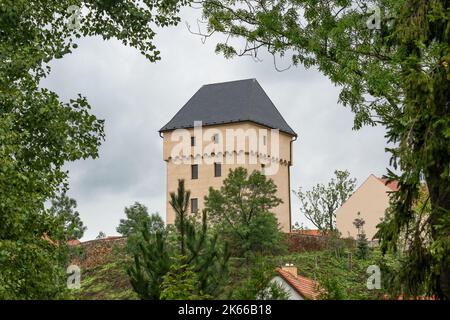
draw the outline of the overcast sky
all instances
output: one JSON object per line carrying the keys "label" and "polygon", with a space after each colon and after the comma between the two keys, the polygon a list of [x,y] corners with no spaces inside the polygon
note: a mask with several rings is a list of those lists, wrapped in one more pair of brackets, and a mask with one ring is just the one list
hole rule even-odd
{"label": "overcast sky", "polygon": [[[81,160],[67,165],[70,175],[70,196],[76,199],[81,217],[88,228],[83,240],[94,239],[100,230],[109,235],[116,235],[116,228],[120,219],[125,217],[123,208],[137,201],[147,205],[150,212],[158,212],[165,218],[166,165],[162,158],[162,141],[158,132],[203,84],[251,78],[256,78],[288,123],[300,135],[293,147],[293,165],[291,169],[291,188],[303,187],[307,189],[318,183],[325,183],[332,177],[334,169],[347,169],[360,185],[371,173],[382,176],[388,163],[389,155],[385,153],[385,130],[381,127],[366,127],[358,131],[352,131],[353,113],[337,103],[339,91],[330,81],[316,70],[306,70],[301,67],[293,67],[283,72],[276,71],[271,57],[265,55],[262,62],[256,62],[248,56],[229,60],[213,52],[218,38],[209,39],[204,45],[198,36],[189,33],[184,22],[194,25],[199,12],[189,9],[183,11],[182,22],[177,27],[159,30],[156,41],[163,60],[151,64],[137,50],[123,46],[120,42],[112,40],[105,42],[98,38],[81,39],[78,48],[72,54],[52,63],[52,73],[42,84],[59,94],[62,100],[68,100],[80,93],[86,96],[93,108],[92,112],[98,117],[105,120],[106,140],[100,148],[100,158],[93,160]],[[304,217],[299,214],[299,205],[294,196],[292,206],[293,221],[299,221],[311,227]],[[279,60],[279,67],[289,66],[289,60]]]}

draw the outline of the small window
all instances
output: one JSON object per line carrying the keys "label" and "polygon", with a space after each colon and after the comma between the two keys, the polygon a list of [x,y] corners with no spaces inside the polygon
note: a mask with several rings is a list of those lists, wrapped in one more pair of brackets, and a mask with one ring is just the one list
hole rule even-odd
{"label": "small window", "polygon": [[219,134],[214,134],[213,137],[213,142],[215,143],[219,143]]}
{"label": "small window", "polygon": [[221,175],[221,163],[214,163],[214,176],[216,177],[220,177]]}
{"label": "small window", "polygon": [[264,174],[265,174],[265,164],[261,164],[261,173]]}
{"label": "small window", "polygon": [[267,136],[264,135],[263,138],[263,145],[265,146],[267,143]]}
{"label": "small window", "polygon": [[196,163],[195,165],[191,165],[191,179],[198,179],[198,166]]}
{"label": "small window", "polygon": [[191,198],[191,213],[197,213],[198,211],[198,199],[196,198]]}
{"label": "small window", "polygon": [[191,139],[191,146],[195,146],[195,137],[192,136]]}

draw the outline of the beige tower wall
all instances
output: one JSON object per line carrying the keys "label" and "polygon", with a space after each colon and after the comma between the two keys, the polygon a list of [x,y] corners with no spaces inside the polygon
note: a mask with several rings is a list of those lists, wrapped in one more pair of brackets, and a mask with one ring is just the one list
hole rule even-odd
{"label": "beige tower wall", "polygon": [[[279,155],[271,151],[272,144],[275,148],[276,141],[272,141],[272,137],[269,130],[266,137],[267,153],[256,154],[262,149],[255,149],[249,138],[245,139],[245,144],[239,144],[235,139],[233,144],[230,136],[227,147],[227,129],[236,130],[243,130],[237,133],[261,132],[263,135],[265,127],[249,122],[212,126],[206,126],[202,128],[203,148],[190,147],[186,158],[174,157],[173,151],[181,140],[172,141],[173,131],[163,132],[164,148],[163,153],[167,166],[166,216],[166,221],[169,225],[174,223],[175,215],[169,203],[169,193],[177,190],[178,179],[184,179],[186,187],[191,191],[191,198],[197,198],[200,212],[204,207],[204,198],[208,193],[209,187],[219,189],[230,170],[241,166],[246,168],[249,172],[262,169],[262,162],[266,162],[264,169],[277,186],[277,195],[284,202],[272,210],[277,218],[283,231],[289,232],[291,224],[290,205],[289,168],[292,162],[291,155],[291,142],[293,137],[284,133],[279,133]],[[209,129],[214,129],[211,134],[218,133],[222,134],[217,147],[212,153],[210,147],[214,147],[210,135],[205,132]],[[214,162],[222,162],[222,173],[220,177],[214,177]],[[198,163],[198,179],[191,179],[191,164]],[[236,154],[241,156],[240,161],[245,163],[229,163],[232,156],[236,160]],[[194,136],[194,129],[186,129],[190,136]],[[274,174],[269,174],[271,170],[270,165],[274,169],[278,163],[278,170],[274,170]],[[267,156],[272,157],[270,164],[263,160]],[[197,130],[196,144],[198,147],[200,138]],[[262,142],[262,137],[257,134],[258,143]],[[233,153],[225,153],[229,150],[232,144]],[[190,163],[177,163],[182,161]],[[174,135],[179,135],[179,132]]]}
{"label": "beige tower wall", "polygon": [[377,225],[385,215],[385,211],[389,206],[389,194],[392,190],[387,187],[374,176],[371,174],[368,178],[336,212],[336,222],[337,228],[341,233],[342,237],[350,237],[357,238],[357,230],[353,224],[354,220],[358,217],[358,212],[361,212],[359,217],[364,219],[365,223],[363,227],[368,239],[372,239],[377,231]]}

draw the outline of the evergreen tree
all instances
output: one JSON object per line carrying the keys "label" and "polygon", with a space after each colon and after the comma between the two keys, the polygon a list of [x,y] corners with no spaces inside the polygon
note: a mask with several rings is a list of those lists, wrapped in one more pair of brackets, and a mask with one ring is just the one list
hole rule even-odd
{"label": "evergreen tree", "polygon": [[49,210],[50,213],[58,219],[61,220],[61,224],[64,228],[63,234],[65,235],[65,239],[69,240],[73,240],[82,238],[87,228],[83,224],[78,211],[74,210],[77,208],[77,203],[75,199],[69,198],[64,192],[51,201],[51,207]]}
{"label": "evergreen tree", "polygon": [[171,263],[171,249],[168,245],[166,230],[159,230],[155,233],[150,233],[147,223],[148,222],[144,221],[141,229],[142,235],[142,240],[139,244],[139,250],[134,253],[134,264],[127,268],[127,273],[134,291],[138,294],[141,299],[148,300],[159,300],[161,295],[161,285],[163,281],[163,277],[169,270]]}
{"label": "evergreen tree", "polygon": [[171,200],[169,202],[174,210],[176,215],[175,224],[179,232],[179,237],[180,251],[181,255],[185,256],[185,236],[186,230],[185,230],[187,215],[187,211],[189,207],[190,191],[186,191],[185,188],[184,180],[179,180],[178,186],[177,193],[173,192],[170,193]]}
{"label": "evergreen tree", "polygon": [[153,234],[164,229],[164,222],[161,217],[157,214],[149,214],[146,206],[136,202],[131,206],[125,208],[126,219],[121,219],[119,225],[116,229],[116,231],[127,238],[127,250],[132,253],[138,250],[139,243],[142,242],[142,232],[140,228],[146,223],[148,230],[149,234]]}
{"label": "evergreen tree", "polygon": [[227,275],[227,265],[229,257],[228,249],[226,245],[222,248],[217,244],[218,235],[208,233],[207,214],[203,209],[201,224],[196,221],[194,216],[189,217],[188,212],[190,195],[190,191],[184,189],[184,180],[180,179],[178,183],[177,193],[171,193],[171,199],[170,203],[176,214],[175,224],[177,232],[179,249],[180,254],[186,257],[186,264],[192,266],[192,270],[198,275],[199,291],[212,296],[214,296],[218,294]]}
{"label": "evergreen tree", "polygon": [[160,300],[200,300],[209,298],[209,296],[205,295],[198,291],[199,286],[198,283],[198,276],[193,270],[193,268],[186,263],[186,258],[182,256],[176,256],[173,260],[173,264],[171,265],[168,273],[163,276],[163,281],[161,285],[161,291]]}
{"label": "evergreen tree", "polygon": [[368,255],[369,251],[369,245],[368,240],[364,231],[364,227],[365,221],[364,219],[360,217],[360,212],[357,213],[358,217],[353,221],[353,225],[357,228],[357,257],[361,259],[366,259]]}
{"label": "evergreen tree", "polygon": [[368,257],[369,251],[369,243],[364,231],[359,234],[358,233],[357,246],[357,257],[361,259],[365,259]]}
{"label": "evergreen tree", "polygon": [[[173,206],[176,213],[175,230],[171,233],[165,231],[156,233],[156,235],[149,234],[148,227],[144,224],[141,230],[145,241],[139,244],[139,250],[134,255],[134,265],[127,270],[134,289],[142,299],[159,299],[161,294],[161,285],[171,265],[171,257],[182,256],[184,266],[196,274],[196,292],[205,296],[215,297],[220,293],[223,284],[227,277],[229,255],[227,246],[218,245],[217,234],[212,234],[208,231],[206,211],[203,211],[201,223],[197,222],[194,217],[188,217],[189,199],[190,192],[184,189],[184,180],[179,180],[177,192],[171,194]],[[167,297],[167,292],[162,296]]]}

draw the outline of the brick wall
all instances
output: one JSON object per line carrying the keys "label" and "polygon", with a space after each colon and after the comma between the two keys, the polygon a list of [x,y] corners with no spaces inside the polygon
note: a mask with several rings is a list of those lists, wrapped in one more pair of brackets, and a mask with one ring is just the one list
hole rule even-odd
{"label": "brick wall", "polygon": [[109,238],[99,239],[83,242],[77,246],[73,246],[73,255],[71,260],[71,264],[77,265],[84,269],[88,269],[111,262],[116,261],[113,252],[115,248],[123,248],[126,243],[126,237],[107,237]]}
{"label": "brick wall", "polygon": [[352,239],[337,239],[327,236],[321,236],[311,235],[296,233],[286,233],[286,241],[289,252],[301,252],[318,251],[326,249],[330,247],[332,241],[341,241],[342,245],[349,248],[355,246],[355,241]]}

